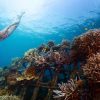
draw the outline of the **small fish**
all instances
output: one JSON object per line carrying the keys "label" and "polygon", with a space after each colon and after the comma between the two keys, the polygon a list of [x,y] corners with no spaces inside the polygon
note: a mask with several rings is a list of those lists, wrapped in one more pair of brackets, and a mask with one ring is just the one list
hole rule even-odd
{"label": "small fish", "polygon": [[85,31],[89,30],[87,29],[89,28],[84,28]]}

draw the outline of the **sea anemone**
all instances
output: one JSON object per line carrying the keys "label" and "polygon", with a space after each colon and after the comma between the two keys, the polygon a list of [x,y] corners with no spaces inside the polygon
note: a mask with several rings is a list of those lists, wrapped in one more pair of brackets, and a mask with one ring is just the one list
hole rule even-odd
{"label": "sea anemone", "polygon": [[90,57],[89,58],[88,60],[87,58],[87,63],[83,66],[83,70],[84,74],[85,75],[90,78],[94,79],[92,80],[96,80],[100,81],[100,53],[96,53],[98,54],[94,54]]}

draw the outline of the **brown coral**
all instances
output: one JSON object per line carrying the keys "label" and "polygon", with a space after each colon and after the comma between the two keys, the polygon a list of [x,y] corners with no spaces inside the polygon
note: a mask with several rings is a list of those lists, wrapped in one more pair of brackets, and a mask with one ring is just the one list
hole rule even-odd
{"label": "brown coral", "polygon": [[5,95],[9,94],[8,93],[7,89],[0,89],[0,96]]}
{"label": "brown coral", "polygon": [[67,40],[63,39],[61,45],[61,49],[68,48],[70,47],[70,42]]}
{"label": "brown coral", "polygon": [[[71,98],[73,98],[73,100],[75,100],[79,100],[74,98],[78,98],[78,92],[75,92],[79,89],[77,88],[80,87],[83,83],[83,81],[81,80],[76,81],[72,79],[71,79],[66,83],[59,84],[60,91],[58,90],[56,90],[52,91],[57,94],[53,97],[55,98],[59,98],[64,97],[64,100],[68,100],[71,99],[72,100]],[[76,97],[76,95],[77,95],[77,96]]]}
{"label": "brown coral", "polygon": [[50,41],[47,43],[50,48],[54,46],[55,45],[54,41]]}
{"label": "brown coral", "polygon": [[89,31],[83,35],[80,36],[76,38],[73,42],[71,49],[71,57],[73,62],[74,60],[74,62],[78,60],[82,61],[86,59],[88,57],[92,55],[90,54],[97,54],[95,53],[100,52],[100,30],[91,30]]}
{"label": "brown coral", "polygon": [[37,77],[35,72],[35,68],[33,67],[28,67],[30,68],[26,69],[24,73],[25,77],[26,77],[30,79],[35,78]]}
{"label": "brown coral", "polygon": [[96,80],[100,81],[100,53],[96,53],[98,54],[93,54],[93,56],[89,57],[88,61],[87,59],[87,65],[86,63],[83,67],[84,74],[90,78],[94,79],[92,80]]}
{"label": "brown coral", "polygon": [[24,58],[24,59],[30,62],[33,62],[37,57],[38,56],[37,51],[36,49],[29,49],[26,53],[25,51]]}
{"label": "brown coral", "polygon": [[35,72],[35,68],[34,67],[30,67],[26,69],[22,76],[17,77],[16,80],[18,81],[29,80],[33,79],[37,79],[38,77]]}
{"label": "brown coral", "polygon": [[7,83],[10,85],[15,85],[17,82],[16,78],[20,76],[18,73],[12,73],[8,75],[7,78]]}

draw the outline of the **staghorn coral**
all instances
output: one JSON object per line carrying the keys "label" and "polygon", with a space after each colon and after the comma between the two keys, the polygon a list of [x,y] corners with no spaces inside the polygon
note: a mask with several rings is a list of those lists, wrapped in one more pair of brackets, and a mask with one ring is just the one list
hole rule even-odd
{"label": "staghorn coral", "polygon": [[[82,86],[82,80],[76,81],[72,79],[70,79],[67,83],[57,84],[59,85],[59,89],[61,90],[54,90],[53,92],[57,94],[53,96],[55,97],[53,98],[59,98],[64,97],[64,100],[66,100],[70,98],[72,96],[73,98],[74,93],[81,84]],[[77,92],[76,91],[76,93],[77,93]]]}
{"label": "staghorn coral", "polygon": [[80,36],[75,39],[74,40],[72,44],[71,51],[70,55],[71,55],[72,62],[74,62],[79,61],[77,60],[83,61],[89,57],[89,55],[90,57],[92,53],[97,54],[95,53],[100,52],[100,30],[99,29],[97,30],[91,30]]}
{"label": "staghorn coral", "polygon": [[92,78],[93,80],[97,80],[100,81],[100,53],[96,53],[98,54],[94,54],[90,57],[89,58],[88,60],[87,58],[87,62],[83,67],[83,71],[86,76]]}

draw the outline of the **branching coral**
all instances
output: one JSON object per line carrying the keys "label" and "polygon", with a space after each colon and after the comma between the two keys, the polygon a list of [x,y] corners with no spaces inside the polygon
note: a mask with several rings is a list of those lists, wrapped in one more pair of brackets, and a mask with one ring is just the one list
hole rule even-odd
{"label": "branching coral", "polygon": [[94,80],[99,80],[100,82],[100,53],[96,53],[98,54],[94,54],[90,57],[89,58],[87,61],[87,62],[83,67],[84,74],[89,77],[93,79]]}
{"label": "branching coral", "polygon": [[71,57],[73,62],[74,60],[74,62],[78,60],[82,61],[86,59],[87,57],[91,56],[92,53],[97,54],[95,53],[100,52],[100,30],[93,30],[89,31],[86,33],[78,37],[73,41],[71,49]]}
{"label": "branching coral", "polygon": [[[67,82],[67,83],[58,84],[59,85],[60,90],[55,90],[53,92],[57,94],[54,96],[54,98],[61,98],[61,97],[64,97],[65,98],[64,100],[66,100],[71,97],[71,96],[74,95],[75,90],[76,91],[77,87],[80,85],[80,82],[77,81],[75,81],[72,79]],[[81,82],[82,83],[82,81]],[[80,81],[80,80],[79,80]],[[82,84],[81,85],[82,85]]]}
{"label": "branching coral", "polygon": [[35,49],[29,49],[26,53],[25,51],[24,58],[24,59],[30,62],[34,61],[37,57],[38,55],[37,50]]}

